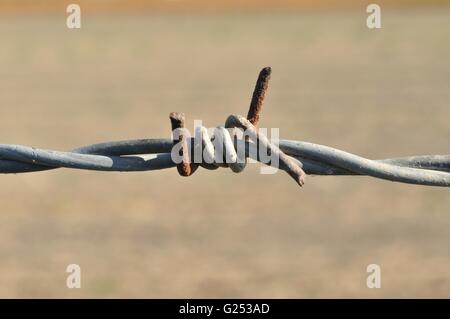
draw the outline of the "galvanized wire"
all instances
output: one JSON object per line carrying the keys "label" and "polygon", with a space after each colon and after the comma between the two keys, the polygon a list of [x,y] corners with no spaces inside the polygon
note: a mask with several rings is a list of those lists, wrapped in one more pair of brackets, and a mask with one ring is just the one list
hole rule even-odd
{"label": "galvanized wire", "polygon": [[[33,172],[61,168],[66,168],[105,171],[119,171],[123,172],[156,170],[169,168],[177,166],[172,159],[170,153],[174,142],[170,139],[141,139],[110,142],[90,145],[65,152],[41,149],[18,145],[0,144],[0,173],[18,173]],[[288,155],[298,163],[308,175],[365,175],[387,180],[405,183],[424,185],[450,187],[450,155],[428,155],[376,160],[371,160],[327,146],[299,141],[279,140],[279,147],[281,151]],[[256,148],[256,144],[250,141],[236,141],[246,144],[246,155],[258,161],[257,152],[251,152],[250,148]],[[287,169],[281,165],[279,169]]]}
{"label": "galvanized wire", "polygon": [[[298,141],[280,140],[274,144],[256,130],[271,75],[271,67],[265,67],[259,74],[252,97],[247,118],[231,114],[224,125],[228,128],[235,127],[248,131],[250,139],[234,140],[236,150],[243,146],[247,156],[261,162],[258,153],[258,147],[263,146],[279,158],[279,168],[286,171],[301,187],[305,173],[311,175],[364,175],[387,180],[405,183],[434,186],[450,187],[450,155],[428,155],[376,160],[371,160],[327,146]],[[178,172],[183,176],[189,176],[200,166],[209,169],[215,169],[221,166],[229,166],[235,172],[241,172],[245,167],[245,163],[220,164],[194,163],[184,154],[182,163],[176,163],[172,160],[171,152],[175,142],[183,143],[182,153],[187,153],[191,150],[185,148],[187,137],[180,135],[178,141],[167,139],[144,139],[109,142],[90,145],[65,152],[41,149],[18,145],[0,144],[0,173],[19,173],[43,171],[58,168],[66,168],[90,170],[132,172],[165,169],[177,166]],[[184,128],[184,114],[173,112],[170,116],[173,131]],[[195,141],[191,141],[190,145],[196,145]],[[276,163],[265,163],[274,166]]]}

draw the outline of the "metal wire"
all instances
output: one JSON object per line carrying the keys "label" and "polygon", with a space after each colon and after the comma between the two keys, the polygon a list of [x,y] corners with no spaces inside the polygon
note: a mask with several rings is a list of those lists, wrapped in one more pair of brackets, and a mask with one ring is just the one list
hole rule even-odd
{"label": "metal wire", "polygon": [[[224,126],[228,128],[240,128],[249,132],[249,138],[242,140],[234,139],[234,148],[245,149],[245,162],[228,164],[210,163],[193,163],[187,155],[191,150],[185,145],[206,145],[215,137],[202,136],[200,141],[190,141],[186,136],[180,135],[177,141],[169,139],[149,139],[118,141],[90,145],[65,152],[41,149],[18,145],[0,144],[0,173],[19,173],[43,171],[58,168],[66,168],[105,171],[145,171],[171,168],[176,166],[180,176],[191,176],[199,166],[209,169],[215,169],[219,167],[229,167],[236,173],[241,172],[245,167],[247,156],[260,162],[258,146],[264,147],[279,158],[279,168],[285,171],[302,187],[305,173],[311,175],[364,175],[387,180],[405,183],[424,185],[450,187],[450,155],[429,155],[377,160],[372,160],[326,146],[299,141],[281,140],[276,143],[272,143],[256,130],[271,74],[271,67],[265,67],[259,74],[252,97],[247,119],[237,115],[230,115]],[[184,127],[184,113],[171,113],[170,117],[173,132]],[[183,163],[174,163],[171,156],[173,145],[178,142],[182,143]],[[237,156],[231,146],[231,135],[228,140],[224,140],[224,158]],[[275,167],[275,163],[266,163]]]}
{"label": "metal wire", "polygon": [[[119,171],[123,172],[156,170],[170,168],[176,166],[170,155],[173,144],[172,139],[141,139],[110,142],[90,145],[65,152],[41,149],[18,145],[0,144],[0,173],[21,173],[48,170],[62,167],[67,168],[103,171]],[[414,184],[450,187],[450,155],[429,155],[377,160],[371,160],[327,146],[298,141],[284,140],[279,140],[279,148],[297,162],[308,175],[365,175],[392,181]],[[246,144],[246,155],[258,160],[260,159],[251,154],[258,154],[249,150],[257,147],[252,141],[236,141]],[[282,164],[279,169],[286,169]]]}

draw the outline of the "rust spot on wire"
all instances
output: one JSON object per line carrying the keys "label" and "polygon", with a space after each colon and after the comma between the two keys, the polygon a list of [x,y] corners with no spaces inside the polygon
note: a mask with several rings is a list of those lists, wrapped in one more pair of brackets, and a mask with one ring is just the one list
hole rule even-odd
{"label": "rust spot on wire", "polygon": [[268,87],[269,82],[271,74],[271,67],[264,67],[260,72],[254,89],[253,94],[248,113],[247,118],[254,126],[258,125],[260,115]]}
{"label": "rust spot on wire", "polygon": [[182,162],[177,165],[177,169],[178,173],[182,176],[186,176],[186,177],[191,175],[195,172],[199,165],[190,162],[188,147],[187,141],[187,137],[184,133],[182,129],[184,129],[185,123],[185,118],[184,113],[172,112],[169,116],[171,122],[172,132],[178,129],[180,130],[179,134],[178,139],[173,141],[174,145],[180,142],[182,146],[181,150]]}

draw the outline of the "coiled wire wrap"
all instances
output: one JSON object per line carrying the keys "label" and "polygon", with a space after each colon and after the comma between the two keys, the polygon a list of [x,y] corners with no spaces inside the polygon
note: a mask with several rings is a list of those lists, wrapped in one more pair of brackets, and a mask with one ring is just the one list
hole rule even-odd
{"label": "coiled wire wrap", "polygon": [[[170,155],[173,145],[173,139],[142,139],[110,142],[85,146],[66,152],[41,149],[20,145],[0,144],[0,173],[20,173],[41,171],[64,167],[68,168],[103,171],[143,171],[164,169],[176,166]],[[428,155],[376,160],[372,160],[326,146],[299,141],[285,140],[278,140],[278,146],[280,153],[303,169],[306,174],[313,175],[365,175],[387,180],[411,184],[450,187],[450,155]],[[239,144],[244,143],[245,155],[259,161],[256,142],[245,140],[234,140],[234,147],[226,146],[224,155],[236,159],[234,149]],[[218,166],[224,166],[214,163],[210,164],[215,154],[213,145],[206,143],[211,140],[202,138],[201,143],[209,148],[206,154],[211,157],[200,164],[205,168],[214,169]],[[280,169],[290,172],[287,161],[280,161]],[[233,171],[242,171],[243,167],[230,165]],[[230,116],[226,122],[233,122],[237,119]],[[193,140],[193,145],[199,145],[199,139]],[[236,123],[226,123],[225,127],[238,124]],[[230,140],[225,141],[229,144]]]}

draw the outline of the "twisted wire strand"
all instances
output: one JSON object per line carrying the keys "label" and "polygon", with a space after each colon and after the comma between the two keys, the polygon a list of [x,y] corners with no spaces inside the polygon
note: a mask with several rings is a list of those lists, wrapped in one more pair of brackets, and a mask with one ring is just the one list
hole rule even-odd
{"label": "twisted wire strand", "polygon": [[[177,140],[169,139],[146,139],[109,142],[90,145],[65,152],[41,149],[20,145],[0,144],[0,173],[19,173],[43,171],[59,168],[66,168],[105,171],[145,171],[171,168],[176,166],[180,176],[191,176],[199,166],[208,169],[216,169],[220,167],[229,167],[234,172],[238,173],[244,170],[248,157],[263,162],[258,151],[261,146],[279,158],[279,163],[265,163],[275,167],[279,164],[279,168],[285,171],[301,186],[304,182],[305,174],[312,175],[365,175],[381,179],[411,184],[450,187],[450,155],[429,155],[373,160],[327,146],[299,141],[283,140],[273,143],[256,130],[271,75],[271,67],[265,67],[259,74],[253,94],[247,119],[237,115],[229,115],[224,126],[220,128],[224,139],[216,150],[211,142],[214,136],[209,136],[206,129],[202,126],[195,134],[197,138],[189,138],[181,134]],[[173,132],[184,127],[184,114],[173,112],[170,117]],[[194,163],[189,156],[192,147],[206,149],[199,163]],[[237,128],[245,130],[250,135],[242,140],[236,139],[234,134],[230,135],[225,128]],[[171,155],[172,149],[177,143],[181,143],[182,163],[175,163]],[[225,163],[214,161],[217,152],[226,159]],[[236,149],[245,149],[245,158],[239,158]]]}
{"label": "twisted wire strand", "polygon": [[[170,153],[174,142],[170,139],[140,139],[100,143],[82,147],[66,152],[41,149],[18,145],[0,144],[0,173],[21,173],[48,170],[62,167],[67,168],[103,171],[144,171],[164,169],[177,166],[172,159]],[[279,140],[279,149],[297,162],[308,175],[365,175],[387,180],[413,184],[450,187],[450,155],[427,155],[377,160],[371,160],[327,146],[305,142],[288,140]],[[250,141],[243,141],[239,140],[235,143],[245,143],[246,154],[255,160],[259,160],[258,156],[253,156],[259,152],[250,151],[257,148],[256,144]],[[280,169],[287,169],[280,162]]]}

